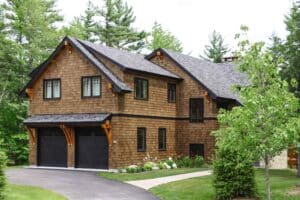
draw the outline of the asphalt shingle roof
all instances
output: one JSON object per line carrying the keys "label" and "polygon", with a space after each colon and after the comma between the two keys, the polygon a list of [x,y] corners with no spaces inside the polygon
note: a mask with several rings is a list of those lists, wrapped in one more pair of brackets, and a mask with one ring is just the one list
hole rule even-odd
{"label": "asphalt shingle roof", "polygon": [[101,45],[102,44],[95,44],[87,41],[77,40],[86,47],[91,49],[96,52],[104,56],[117,63],[118,63],[121,68],[126,69],[149,73],[152,74],[159,75],[172,78],[180,79],[181,78],[177,75],[151,62],[144,58],[144,56],[139,54],[135,54],[130,52],[114,48]]}
{"label": "asphalt shingle roof", "polygon": [[163,49],[163,51],[179,64],[186,71],[193,77],[197,80],[212,92],[216,96],[222,98],[233,99],[241,103],[238,94],[232,90],[233,85],[238,85],[243,86],[248,84],[248,81],[246,75],[236,70],[234,65],[230,63],[224,63],[218,64],[203,60],[190,56],[178,53]]}
{"label": "asphalt shingle roof", "polygon": [[29,117],[25,120],[24,119],[24,124],[43,124],[62,123],[93,123],[102,122],[104,121],[112,115],[108,113],[95,113],[93,114],[50,114],[40,115],[36,115]]}

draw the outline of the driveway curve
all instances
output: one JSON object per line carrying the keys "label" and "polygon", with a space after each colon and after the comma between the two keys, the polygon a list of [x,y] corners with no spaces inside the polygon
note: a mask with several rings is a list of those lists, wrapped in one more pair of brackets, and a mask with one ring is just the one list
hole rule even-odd
{"label": "driveway curve", "polygon": [[10,183],[18,184],[36,186],[51,190],[60,194],[64,196],[70,200],[158,200],[158,198],[153,195],[145,190],[128,184],[110,180],[105,179],[97,176],[96,172],[77,171],[59,170],[37,169],[32,169],[21,168],[17,169],[10,169],[5,172]]}

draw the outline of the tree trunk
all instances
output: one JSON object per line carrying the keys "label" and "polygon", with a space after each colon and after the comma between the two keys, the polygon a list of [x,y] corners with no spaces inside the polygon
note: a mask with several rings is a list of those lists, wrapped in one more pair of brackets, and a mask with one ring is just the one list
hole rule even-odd
{"label": "tree trunk", "polygon": [[297,154],[297,177],[299,177],[300,179],[300,147],[298,147]]}
{"label": "tree trunk", "polygon": [[269,160],[270,162],[269,157],[268,155],[265,155],[265,172],[266,184],[266,188],[267,200],[271,200],[271,195],[270,184],[269,169]]}

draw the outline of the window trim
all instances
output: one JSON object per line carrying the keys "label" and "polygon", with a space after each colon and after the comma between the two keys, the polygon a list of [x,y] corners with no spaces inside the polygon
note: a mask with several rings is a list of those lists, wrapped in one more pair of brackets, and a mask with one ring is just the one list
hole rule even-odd
{"label": "window trim", "polygon": [[[146,127],[137,127],[137,139],[136,137],[137,145],[137,152],[146,152],[147,146],[147,131]],[[144,142],[144,147],[143,149],[139,149],[138,146],[139,146],[138,144],[138,140],[139,130],[144,130],[144,137],[143,144]]]}
{"label": "window trim", "polygon": [[[101,75],[97,75],[93,76],[82,76],[81,79],[81,97],[82,99],[93,98],[101,98],[102,94],[102,79]],[[91,90],[90,94],[91,92],[90,96],[84,96],[83,93],[83,86],[84,88],[83,82],[84,78],[90,78],[91,80]],[[95,77],[99,77],[100,81],[100,91],[99,95],[94,96],[92,95],[93,91],[93,86],[92,79]]]}
{"label": "window trim", "polygon": [[[165,128],[160,127],[159,129],[158,127],[158,150],[161,151],[166,151],[167,149],[167,129]],[[160,137],[159,139],[160,131],[163,130],[164,130],[164,139],[165,137],[164,144],[164,148],[160,148],[159,144],[160,140],[159,142]]]}
{"label": "window trim", "polygon": [[[43,79],[43,99],[46,100],[57,100],[61,99],[62,94],[61,87],[61,78],[50,78],[48,79]],[[53,81],[59,81],[60,85],[59,90],[59,97],[53,97]],[[46,83],[47,81],[51,81],[51,98],[47,98],[46,95]]]}
{"label": "window trim", "polygon": [[[204,122],[204,109],[205,105],[204,102],[204,98],[200,97],[198,98],[190,98],[189,101],[189,119],[190,123],[199,123]],[[192,105],[191,101],[192,103],[192,100],[202,100],[203,104],[202,110],[202,114],[201,118],[197,119],[192,119],[191,117]]]}
{"label": "window trim", "polygon": [[[149,83],[148,79],[138,77],[134,77],[134,98],[140,100],[144,100],[148,101],[149,97]],[[142,80],[147,82],[147,97],[145,98],[141,98],[136,96],[136,81],[138,80]]]}
{"label": "window trim", "polygon": [[[168,103],[176,103],[177,97],[177,87],[176,83],[168,83],[167,86],[167,95]],[[172,100],[168,97],[170,97],[169,94],[169,89],[171,85],[175,85],[175,100]]]}

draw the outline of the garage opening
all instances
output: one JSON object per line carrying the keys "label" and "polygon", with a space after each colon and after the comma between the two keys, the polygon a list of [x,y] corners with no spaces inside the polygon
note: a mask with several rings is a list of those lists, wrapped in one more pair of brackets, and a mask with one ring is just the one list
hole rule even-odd
{"label": "garage opening", "polygon": [[75,166],[78,168],[89,168],[104,169],[108,169],[108,148],[107,139],[105,134],[103,130],[99,127],[81,127],[75,129],[76,138],[75,153],[76,151],[75,162]]}
{"label": "garage opening", "polygon": [[53,127],[50,127],[46,128],[39,128],[38,131],[38,147],[37,145],[38,152],[37,150],[38,155],[37,159],[39,167],[40,166],[44,166],[63,167],[67,167],[67,143],[64,135],[60,128]]}

